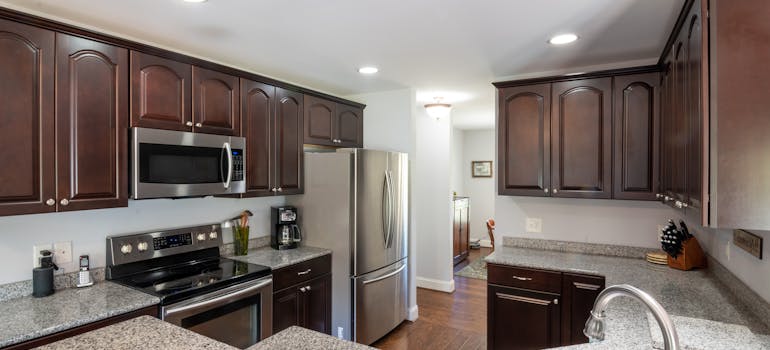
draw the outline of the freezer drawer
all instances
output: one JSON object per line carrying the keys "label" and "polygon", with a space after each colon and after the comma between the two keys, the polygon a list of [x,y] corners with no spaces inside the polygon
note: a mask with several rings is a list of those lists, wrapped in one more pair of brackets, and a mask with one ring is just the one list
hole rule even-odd
{"label": "freezer drawer", "polygon": [[407,259],[403,259],[391,265],[379,270],[353,279],[354,287],[354,341],[368,345],[382,337],[399,325],[407,316]]}

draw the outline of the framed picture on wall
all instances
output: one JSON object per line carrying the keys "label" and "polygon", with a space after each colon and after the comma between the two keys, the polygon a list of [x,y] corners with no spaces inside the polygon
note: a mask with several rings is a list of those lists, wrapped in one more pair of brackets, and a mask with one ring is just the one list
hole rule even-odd
{"label": "framed picture on wall", "polygon": [[492,161],[472,161],[472,177],[492,177]]}

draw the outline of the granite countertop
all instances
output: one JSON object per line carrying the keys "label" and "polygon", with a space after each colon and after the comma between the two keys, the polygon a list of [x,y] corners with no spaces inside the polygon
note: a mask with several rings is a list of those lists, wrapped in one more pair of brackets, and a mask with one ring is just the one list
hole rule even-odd
{"label": "granite countertop", "polygon": [[283,250],[276,250],[268,246],[255,249],[250,249],[246,255],[242,256],[227,256],[229,258],[240,261],[267,266],[274,270],[326,255],[331,254],[331,250],[307,246],[301,246],[295,249]]}
{"label": "granite countertop", "polygon": [[90,287],[58,290],[51,296],[40,298],[29,296],[3,301],[0,305],[0,347],[7,346],[97,321],[150,306],[159,304],[158,298],[142,292],[107,281],[97,283]]}
{"label": "granite countertop", "polygon": [[[630,284],[643,290],[651,295],[672,315],[680,337],[680,343],[686,348],[719,348],[718,344],[726,341],[738,348],[767,348],[765,335],[769,333],[766,325],[706,270],[680,271],[664,266],[651,264],[642,259],[604,256],[501,246],[484,259],[490,263],[604,276],[607,286],[619,284]],[[568,347],[572,349],[611,349],[615,348],[634,349],[650,349],[653,344],[653,333],[659,333],[656,323],[648,323],[646,307],[640,303],[624,298],[612,301],[607,308],[606,333],[605,341]],[[747,333],[723,331],[734,324],[746,329]],[[693,326],[692,319],[699,321],[715,321],[705,325]]]}
{"label": "granite countertop", "polygon": [[149,316],[143,316],[125,321],[52,343],[38,348],[47,350],[72,349],[114,349],[118,350],[149,349],[175,350],[198,349],[211,349],[236,350],[236,348],[188,330]]}
{"label": "granite countertop", "polygon": [[248,348],[247,350],[323,350],[357,350],[376,349],[371,347],[341,339],[336,338],[329,335],[310,330],[296,326],[292,326]]}

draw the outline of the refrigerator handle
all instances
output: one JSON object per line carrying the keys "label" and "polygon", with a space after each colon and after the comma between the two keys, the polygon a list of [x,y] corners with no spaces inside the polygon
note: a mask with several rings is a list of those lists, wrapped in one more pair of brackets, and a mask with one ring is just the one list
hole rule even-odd
{"label": "refrigerator handle", "polygon": [[387,248],[389,244],[390,235],[391,229],[391,217],[390,188],[389,174],[385,170],[385,176],[383,185],[382,202],[382,226],[384,238],[385,247]]}
{"label": "refrigerator handle", "polygon": [[397,218],[396,214],[397,207],[395,204],[395,195],[394,193],[395,189],[394,187],[392,171],[388,170],[389,188],[390,217],[391,223],[389,226],[390,228],[388,235],[388,239],[387,248],[391,248],[393,243],[394,232],[397,228]]}

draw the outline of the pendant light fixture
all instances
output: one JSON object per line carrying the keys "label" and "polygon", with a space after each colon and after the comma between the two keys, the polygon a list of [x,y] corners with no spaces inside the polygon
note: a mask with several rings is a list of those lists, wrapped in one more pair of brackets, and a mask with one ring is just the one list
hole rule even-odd
{"label": "pendant light fixture", "polygon": [[440,120],[448,117],[451,109],[451,104],[441,103],[442,97],[434,97],[435,102],[428,104],[424,105],[427,114],[431,117],[437,120]]}

